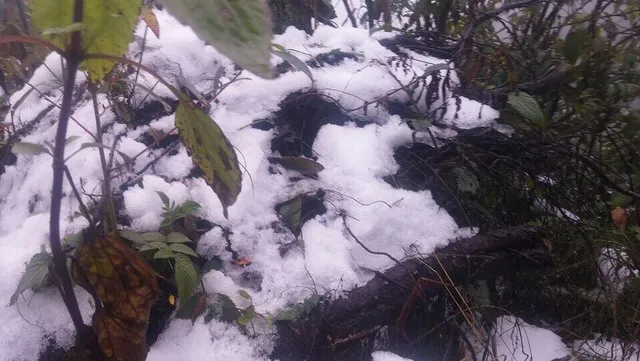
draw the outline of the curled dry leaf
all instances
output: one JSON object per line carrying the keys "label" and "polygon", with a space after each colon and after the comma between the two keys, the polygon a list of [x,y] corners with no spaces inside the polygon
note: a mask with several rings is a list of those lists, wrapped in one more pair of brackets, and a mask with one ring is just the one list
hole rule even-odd
{"label": "curled dry leaf", "polygon": [[155,273],[140,254],[134,251],[119,239],[107,236],[98,235],[93,239],[83,243],[77,250],[72,270],[74,278],[78,284],[93,295],[98,306],[92,320],[92,327],[97,337],[101,351],[112,361],[145,361],[147,353],[146,332],[148,327],[150,310],[159,294]]}
{"label": "curled dry leaf", "polygon": [[625,228],[627,223],[628,217],[625,210],[621,207],[617,207],[611,211],[611,216],[614,226],[621,228]]}
{"label": "curled dry leaf", "polygon": [[160,35],[160,30],[158,21],[156,16],[151,7],[147,5],[141,7],[140,17],[154,34],[158,39]]}
{"label": "curled dry leaf", "polygon": [[251,264],[252,262],[246,257],[242,257],[233,262],[239,266],[247,266]]}

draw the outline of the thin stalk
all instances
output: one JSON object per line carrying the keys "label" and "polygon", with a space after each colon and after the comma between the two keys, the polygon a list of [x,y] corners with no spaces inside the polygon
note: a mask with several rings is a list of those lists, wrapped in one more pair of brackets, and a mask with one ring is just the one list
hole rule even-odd
{"label": "thin stalk", "polygon": [[[98,149],[103,175],[103,188],[102,192],[104,197],[106,198],[107,214],[106,222],[104,222],[105,234],[113,232],[117,229],[115,209],[111,193],[111,173],[106,160],[105,152],[103,147],[98,147]],[[100,118],[95,86],[91,86],[90,89],[94,111],[96,126],[96,140],[98,144],[102,145],[103,141]]]}
{"label": "thin stalk", "polygon": [[[142,63],[143,57],[144,51],[145,53],[147,35],[149,27],[147,25],[145,28],[143,39],[143,44],[142,42],[140,57],[138,61],[141,65]],[[137,66],[131,93],[131,98],[135,99],[135,91],[139,76],[140,71],[140,67],[138,67]]]}
{"label": "thin stalk", "polygon": [[350,7],[348,0],[343,0],[343,3],[348,15],[349,20],[350,20],[352,25],[354,28],[358,28],[357,22]]}
{"label": "thin stalk", "polygon": [[[67,61],[67,71],[65,76],[63,97],[56,135],[52,166],[53,172],[52,192],[50,216],[50,243],[55,271],[59,278],[62,285],[62,296],[76,330],[78,339],[86,343],[90,341],[86,327],[83,321],[67,267],[65,254],[62,249],[60,233],[60,219],[62,195],[62,188],[64,177],[64,154],[67,129],[71,112],[73,93],[77,70],[82,59],[81,38],[81,33],[77,31],[71,34],[71,46],[65,57]],[[82,22],[83,0],[76,0],[74,4],[74,12],[73,21],[77,23]]]}

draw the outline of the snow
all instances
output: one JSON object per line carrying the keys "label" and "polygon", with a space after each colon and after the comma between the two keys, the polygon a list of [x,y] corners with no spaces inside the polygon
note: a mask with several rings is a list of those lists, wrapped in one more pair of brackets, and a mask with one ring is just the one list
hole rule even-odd
{"label": "snow", "polygon": [[377,351],[372,353],[372,361],[413,361],[410,359],[401,357],[393,353],[385,351]]}
{"label": "snow", "polygon": [[551,331],[531,325],[513,316],[501,316],[496,322],[496,333],[495,337],[496,353],[496,358],[500,360],[509,361],[551,361],[565,356],[570,354],[570,350],[562,341],[560,337]]}
{"label": "snow", "polygon": [[[340,294],[373,278],[373,270],[384,270],[394,263],[388,257],[370,254],[349,234],[344,223],[369,249],[400,259],[430,252],[469,230],[460,230],[450,216],[436,205],[429,191],[414,192],[391,187],[381,179],[399,169],[393,157],[394,148],[411,142],[411,132],[401,119],[373,105],[384,97],[402,102],[409,100],[405,92],[390,92],[409,82],[428,65],[446,61],[421,55],[416,61],[409,61],[408,69],[387,67],[387,60],[396,56],[375,40],[390,35],[378,32],[371,37],[366,29],[320,27],[313,37],[291,28],[273,40],[303,59],[336,49],[357,54],[359,61],[347,60],[340,65],[313,69],[314,83],[302,72],[289,72],[273,80],[265,80],[246,72],[220,94],[210,113],[236,148],[245,171],[242,191],[225,219],[219,199],[202,179],[187,178],[193,164],[181,144],[177,154],[164,158],[144,173],[141,183],[124,191],[124,211],[131,220],[131,230],[156,231],[161,221],[162,205],[156,191],[162,191],[178,204],[190,199],[203,205],[198,215],[232,231],[228,241],[238,254],[251,260],[250,270],[263,274],[262,291],[248,290],[258,313],[267,315],[317,293]],[[50,155],[22,156],[0,176],[0,250],[6,257],[0,265],[0,304],[7,305],[29,258],[48,243],[48,223],[52,172]],[[270,142],[274,133],[245,126],[278,110],[278,103],[292,92],[313,87],[359,115],[377,122],[366,127],[326,125],[320,130],[313,148],[325,170],[315,179],[290,182],[292,172],[284,170],[277,174],[269,173]],[[202,317],[192,322],[173,319],[149,352],[149,361],[172,360],[263,360],[273,344],[272,328],[265,324],[256,325],[254,338],[244,335],[237,326],[212,321],[206,325]],[[26,292],[15,307],[0,307],[0,361],[35,360],[47,336],[68,347],[73,339],[73,328],[63,303],[55,288],[41,293]],[[150,34],[142,62],[173,84],[180,75],[203,93],[212,88],[211,76],[222,66],[226,71],[221,81],[228,82],[233,74],[233,64],[164,11],[156,11],[162,32],[159,40]],[[294,241],[292,234],[275,232],[271,223],[279,221],[274,206],[302,193],[312,193],[324,188],[327,213],[310,220],[302,227],[301,244],[281,257],[279,246]],[[203,279],[206,291],[224,293],[240,304],[248,302],[238,295],[237,276],[243,271],[233,264],[219,227],[204,235],[197,250],[203,256],[219,255],[225,263],[225,272],[211,271]],[[16,113],[24,122],[32,119],[52,102],[60,103],[60,56],[48,55],[46,63],[53,73],[41,66],[29,82],[46,95],[30,92]],[[173,129],[173,114],[134,129],[115,124],[115,115],[105,111],[100,120],[108,130],[103,140],[110,145],[119,137],[118,149],[133,158],[146,148],[136,139],[149,128],[167,132]],[[66,162],[76,182],[88,194],[99,194],[102,175],[97,149],[85,149]],[[458,118],[448,111],[445,120],[462,128],[494,123],[495,111],[460,97]],[[64,234],[76,232],[87,224],[81,217],[72,217],[79,206],[65,180],[61,225]],[[54,140],[58,111],[55,107],[23,141],[38,143]],[[141,153],[132,169],[127,169],[113,181],[116,188],[160,154],[162,149]],[[91,103],[85,99],[80,101],[72,116],[91,132],[96,131]],[[68,135],[79,137],[66,148],[68,155],[93,138],[71,121]],[[77,288],[81,309],[87,323],[94,309],[87,293]],[[139,82],[150,89],[157,81],[141,71]],[[376,352],[373,356],[376,361],[402,360],[388,353]],[[158,95],[173,97],[163,85],[153,88]],[[140,53],[139,43],[130,45],[130,57]],[[12,105],[26,93],[27,88],[11,96]],[[138,87],[136,97],[138,101],[148,94]],[[449,98],[434,106],[451,107]],[[107,105],[105,97],[99,96],[99,104]],[[141,37],[145,30],[138,28],[137,35]],[[82,201],[91,202],[87,194]]]}
{"label": "snow", "polygon": [[601,360],[624,361],[636,361],[640,360],[640,344],[637,343],[633,344],[624,343],[617,339],[608,340],[600,337],[596,334],[592,340],[577,340],[573,342],[572,348],[576,354],[580,356],[581,359],[588,360]]}

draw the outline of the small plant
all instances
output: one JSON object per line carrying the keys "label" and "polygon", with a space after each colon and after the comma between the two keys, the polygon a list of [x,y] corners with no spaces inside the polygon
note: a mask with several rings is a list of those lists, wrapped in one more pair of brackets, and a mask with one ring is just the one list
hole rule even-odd
{"label": "small plant", "polygon": [[162,215],[163,219],[161,226],[162,228],[171,226],[175,222],[186,217],[195,215],[195,213],[202,207],[197,202],[189,200],[185,202],[178,206],[176,206],[175,202],[171,201],[165,193],[158,191],[157,194],[161,199],[163,203],[163,211]]}
{"label": "small plant", "polygon": [[[130,230],[123,230],[119,232],[122,237],[132,241],[134,249],[155,260],[166,260],[174,271],[174,276],[181,308],[185,306],[188,300],[193,294],[200,277],[192,260],[199,257],[193,249],[186,244],[193,242],[190,238],[179,232],[170,231],[166,234],[159,232],[138,233]],[[178,206],[163,192],[157,192],[163,203],[163,220],[161,224],[161,229],[170,229],[174,222],[183,218],[193,215],[200,207],[199,203],[189,200]]]}

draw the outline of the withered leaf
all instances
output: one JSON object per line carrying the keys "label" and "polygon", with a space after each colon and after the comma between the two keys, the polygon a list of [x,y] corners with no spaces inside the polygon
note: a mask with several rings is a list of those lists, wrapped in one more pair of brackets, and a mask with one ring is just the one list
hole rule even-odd
{"label": "withered leaf", "polygon": [[119,239],[107,236],[97,235],[94,239],[86,240],[76,251],[75,261],[73,265],[73,276],[77,283],[91,293],[96,300],[97,309],[93,317],[92,327],[97,337],[101,351],[112,361],[145,361],[147,352],[146,335],[150,310],[159,294],[155,273],[140,254],[136,252]]}

